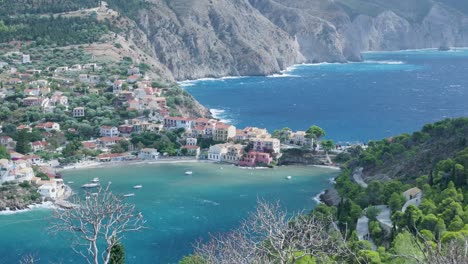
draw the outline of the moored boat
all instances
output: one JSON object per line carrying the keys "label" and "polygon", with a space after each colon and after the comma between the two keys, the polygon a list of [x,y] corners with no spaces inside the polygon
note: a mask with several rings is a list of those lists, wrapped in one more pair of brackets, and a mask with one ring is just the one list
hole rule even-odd
{"label": "moored boat", "polygon": [[90,182],[97,183],[99,182],[99,178],[95,178]]}
{"label": "moored boat", "polygon": [[135,189],[141,189],[142,187],[142,185],[136,185],[132,188]]}
{"label": "moored boat", "polygon": [[99,186],[99,183],[88,183],[81,186],[83,188],[94,188]]}
{"label": "moored boat", "polygon": [[186,170],[185,175],[191,175],[194,173],[191,171],[187,171]]}
{"label": "moored boat", "polygon": [[134,193],[131,193],[123,195],[125,197],[131,197],[135,195]]}

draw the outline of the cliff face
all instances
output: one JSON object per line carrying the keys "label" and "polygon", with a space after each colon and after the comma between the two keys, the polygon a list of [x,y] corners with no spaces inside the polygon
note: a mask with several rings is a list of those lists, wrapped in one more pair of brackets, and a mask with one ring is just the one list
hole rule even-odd
{"label": "cliff face", "polygon": [[[309,62],[331,62],[348,60],[353,61],[361,59],[360,52],[365,51],[412,49],[421,48],[438,48],[442,46],[466,46],[468,42],[468,17],[464,11],[466,9],[457,10],[450,0],[431,1],[425,0],[418,0],[412,5],[399,0],[389,2],[381,0],[359,0],[355,1],[339,0],[334,1],[290,0],[250,0],[250,3],[273,22],[291,35],[297,37],[301,52]],[[353,1],[356,5],[350,5]]]}
{"label": "cliff face", "polygon": [[149,4],[140,10],[135,20],[144,35],[137,34],[137,38],[149,43],[151,47],[145,45],[145,49],[150,48],[157,62],[161,64],[160,71],[165,74],[166,67],[176,80],[194,79],[205,77],[218,77],[230,75],[265,75],[280,71],[293,64],[304,62],[341,62],[362,60],[361,51],[394,50],[417,48],[437,48],[443,46],[468,46],[468,4],[453,0],[352,0],[158,0],[148,0]]}
{"label": "cliff face", "polygon": [[219,77],[229,75],[264,75],[277,72],[295,63],[305,61],[298,51],[298,46],[293,37],[280,29],[267,19],[249,4],[247,0],[196,0],[173,0],[169,1],[157,0],[152,0],[153,5],[145,10],[141,10],[139,23],[153,45],[158,59],[170,69],[176,79],[180,80],[207,77]]}

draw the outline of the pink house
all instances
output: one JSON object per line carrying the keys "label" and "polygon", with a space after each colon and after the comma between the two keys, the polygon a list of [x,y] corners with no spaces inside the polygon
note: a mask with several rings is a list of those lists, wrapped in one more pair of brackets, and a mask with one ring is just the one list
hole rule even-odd
{"label": "pink house", "polygon": [[272,162],[272,158],[269,153],[251,151],[239,161],[239,166],[245,166],[252,167],[257,165],[258,164],[264,164],[268,165]]}

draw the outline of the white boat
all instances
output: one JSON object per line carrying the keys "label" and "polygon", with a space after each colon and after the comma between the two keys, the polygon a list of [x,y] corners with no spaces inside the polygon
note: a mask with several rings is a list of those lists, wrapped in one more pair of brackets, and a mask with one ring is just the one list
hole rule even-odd
{"label": "white boat", "polygon": [[131,193],[123,195],[125,197],[131,197],[136,195],[134,193]]}
{"label": "white boat", "polygon": [[194,173],[191,171],[187,171],[186,170],[185,175],[191,175]]}
{"label": "white boat", "polygon": [[69,184],[73,184],[75,182],[71,181],[66,182]]}
{"label": "white boat", "polygon": [[287,180],[291,180],[292,178],[292,176],[287,176],[286,178]]}
{"label": "white boat", "polygon": [[142,187],[142,185],[136,185],[132,188],[135,189],[141,189]]}
{"label": "white boat", "polygon": [[94,183],[98,183],[99,182],[99,178],[95,178],[90,182]]}
{"label": "white boat", "polygon": [[94,188],[99,186],[99,183],[88,183],[81,186],[83,188]]}

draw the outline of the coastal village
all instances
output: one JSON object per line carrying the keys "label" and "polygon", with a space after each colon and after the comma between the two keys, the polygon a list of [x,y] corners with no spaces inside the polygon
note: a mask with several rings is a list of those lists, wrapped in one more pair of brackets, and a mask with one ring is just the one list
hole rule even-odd
{"label": "coastal village", "polygon": [[[37,187],[42,200],[61,200],[71,194],[57,170],[127,162],[142,162],[177,159],[203,160],[249,167],[273,167],[282,155],[281,148],[320,149],[319,142],[304,131],[293,132],[287,129],[274,136],[265,129],[254,127],[239,128],[207,116],[185,116],[177,112],[174,102],[181,98],[173,95],[183,93],[180,88],[161,84],[151,80],[138,65],[128,64],[123,73],[104,80],[102,72],[110,69],[96,63],[76,64],[65,66],[45,65],[41,68],[34,68],[34,58],[20,51],[4,54],[0,63],[0,99],[3,105],[1,109],[0,143],[6,152],[0,161],[0,183],[30,183]],[[12,115],[23,115],[13,119]],[[116,119],[114,113],[120,113]],[[155,143],[158,139],[164,143]]]}

